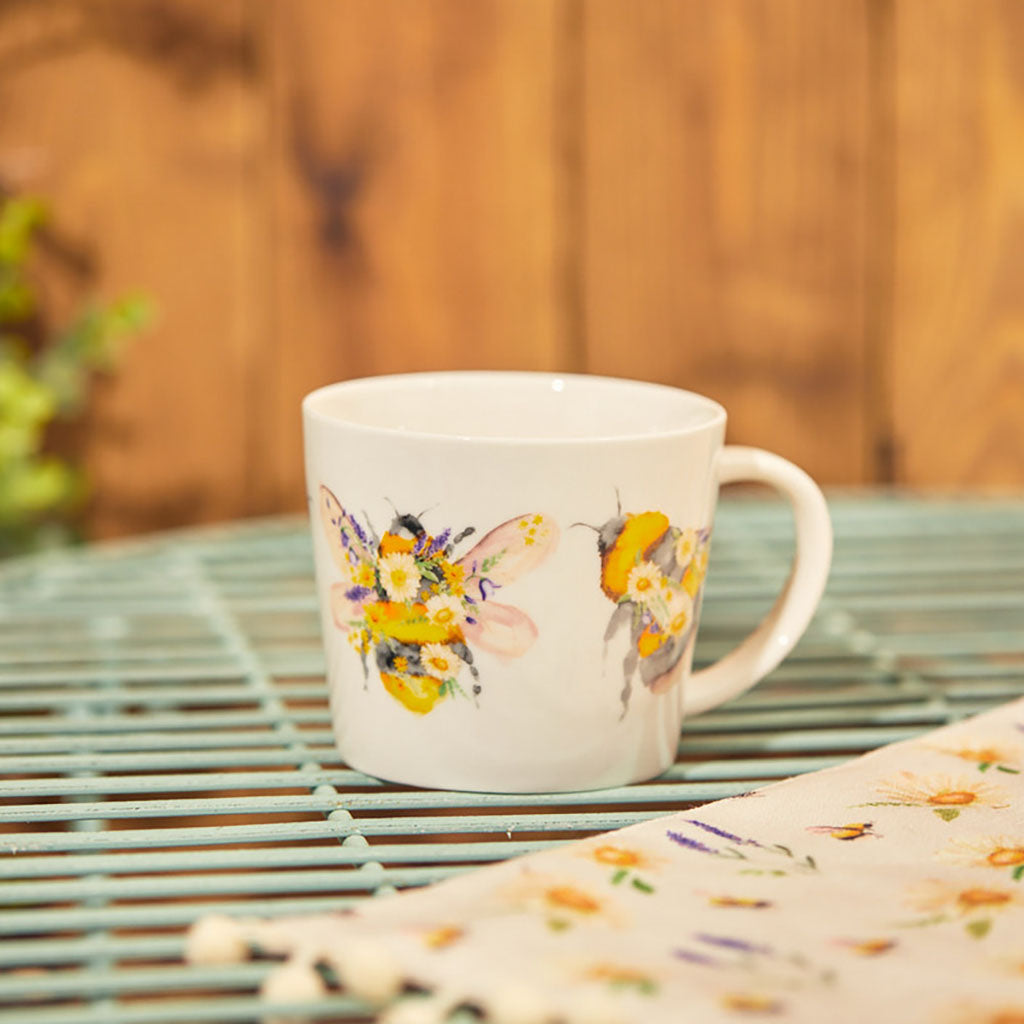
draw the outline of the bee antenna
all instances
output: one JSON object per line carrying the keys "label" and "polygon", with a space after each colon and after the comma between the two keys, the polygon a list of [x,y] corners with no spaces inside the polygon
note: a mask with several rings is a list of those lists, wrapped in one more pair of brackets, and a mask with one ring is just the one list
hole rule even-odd
{"label": "bee antenna", "polygon": [[570,523],[570,528],[578,527],[582,527],[590,529],[599,534],[601,532],[599,528],[590,524],[583,522],[576,522],[571,524]]}
{"label": "bee antenna", "polygon": [[618,486],[615,488],[617,507],[617,517],[621,517],[622,511],[621,498]]}
{"label": "bee antenna", "polygon": [[392,509],[394,513],[396,518],[399,516],[398,510],[394,503],[389,497],[385,497],[385,499]]}

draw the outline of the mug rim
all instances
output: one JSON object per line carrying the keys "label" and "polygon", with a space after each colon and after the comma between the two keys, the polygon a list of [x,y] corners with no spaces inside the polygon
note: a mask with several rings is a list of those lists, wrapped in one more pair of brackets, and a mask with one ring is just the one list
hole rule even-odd
{"label": "mug rim", "polygon": [[[445,370],[375,375],[351,378],[322,386],[306,394],[302,401],[302,414],[307,420],[371,436],[464,444],[541,446],[649,442],[653,440],[696,436],[726,425],[727,414],[725,408],[715,400],[695,392],[669,385],[639,379],[593,374],[546,371],[470,370]],[[326,413],[322,407],[329,399],[340,392],[386,390],[389,385],[425,386],[446,382],[468,383],[474,379],[482,384],[514,381],[535,386],[546,382],[556,392],[558,382],[618,388],[623,391],[656,393],[697,406],[705,416],[698,423],[641,431],[611,431],[578,436],[549,433],[534,435],[456,433],[384,426]]]}

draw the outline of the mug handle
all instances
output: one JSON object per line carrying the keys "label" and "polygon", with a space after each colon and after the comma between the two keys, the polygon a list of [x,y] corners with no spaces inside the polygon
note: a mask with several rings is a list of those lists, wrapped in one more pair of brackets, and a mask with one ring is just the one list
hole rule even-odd
{"label": "mug handle", "polygon": [[760,482],[773,487],[789,500],[793,510],[796,538],[796,549],[790,576],[770,611],[756,629],[733,650],[711,665],[694,673],[684,684],[683,709],[687,718],[714,707],[748,690],[778,665],[793,648],[808,626],[824,591],[831,563],[833,540],[832,527],[824,495],[809,475],[789,461],[761,449],[727,445],[721,451],[718,464],[719,484],[743,481]]}

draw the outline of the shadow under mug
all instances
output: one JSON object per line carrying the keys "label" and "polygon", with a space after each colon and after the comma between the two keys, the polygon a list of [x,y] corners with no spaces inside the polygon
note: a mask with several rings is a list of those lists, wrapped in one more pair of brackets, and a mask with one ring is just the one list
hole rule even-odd
{"label": "shadow under mug", "polygon": [[[823,593],[830,565],[833,538],[826,503],[815,483],[792,463],[760,449],[724,446],[725,409],[708,398],[670,387],[610,378],[542,373],[451,372],[356,379],[318,389],[303,402],[306,470],[333,726],[340,753],[353,768],[384,779],[421,786],[503,792],[568,791],[621,785],[657,776],[674,762],[682,720],[746,691],[780,662],[804,632]],[[739,646],[712,666],[694,673],[691,667],[719,485],[736,481],[765,482],[789,499],[795,516],[796,552],[791,575],[769,614]]]}

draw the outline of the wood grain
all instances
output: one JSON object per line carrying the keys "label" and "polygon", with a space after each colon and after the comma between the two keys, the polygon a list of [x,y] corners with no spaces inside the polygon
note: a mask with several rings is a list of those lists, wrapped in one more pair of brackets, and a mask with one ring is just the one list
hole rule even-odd
{"label": "wood grain", "polygon": [[262,114],[253,86],[256,71],[244,0],[209,5],[202,0],[58,2],[47,4],[11,4],[0,10],[0,37],[5,60],[0,61],[0,176],[15,187],[47,195],[62,229],[82,242],[102,272],[100,291],[108,297],[136,287],[148,291],[159,305],[159,326],[129,349],[114,386],[104,386],[87,429],[86,462],[96,492],[91,524],[94,535],[139,532],[175,523],[225,518],[244,511],[249,468],[245,461],[249,395],[246,382],[262,315],[257,254],[265,247],[252,213],[259,207],[252,175],[259,151]]}
{"label": "wood grain", "polygon": [[893,407],[898,480],[923,486],[1020,488],[1024,480],[1024,86],[1021,46],[1024,41],[1024,6],[1012,0],[966,4],[952,0],[910,0],[896,5],[897,239],[892,346],[894,392]]}
{"label": "wood grain", "polygon": [[730,412],[730,440],[770,447],[796,460],[822,481],[862,482],[870,472],[866,440],[864,339],[867,98],[867,39],[863,3],[815,4],[797,0],[697,2],[594,0],[585,6],[585,275],[588,367],[597,372],[654,379],[704,392],[722,401]]}
{"label": "wood grain", "polygon": [[135,346],[78,435],[97,490],[91,527],[96,536],[301,507],[303,498],[299,400],[318,384],[364,374],[456,367],[580,369],[664,381],[714,395],[730,410],[730,440],[777,449],[826,483],[1020,488],[1024,472],[1024,76],[1019,59],[1024,5],[1010,0],[429,0],[0,0],[0,186],[44,193],[52,202],[73,281],[46,280],[57,310],[92,279],[102,294],[145,288],[161,307],[160,327]]}
{"label": "wood grain", "polygon": [[340,4],[318,0],[275,2],[271,30],[274,137],[275,347],[267,428],[263,440],[267,508],[291,507],[304,499],[298,409],[302,394],[319,385],[364,374],[450,368],[552,368],[566,364],[559,288],[560,262],[565,259],[557,206],[561,171],[554,155],[558,132],[556,54],[562,5],[544,0],[440,0],[430,4],[361,0]]}

